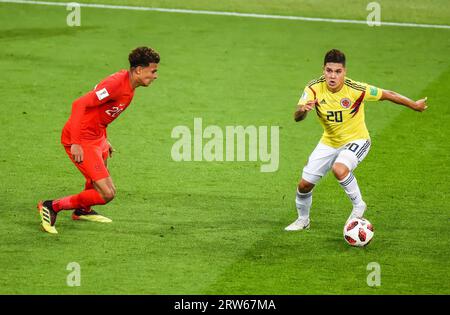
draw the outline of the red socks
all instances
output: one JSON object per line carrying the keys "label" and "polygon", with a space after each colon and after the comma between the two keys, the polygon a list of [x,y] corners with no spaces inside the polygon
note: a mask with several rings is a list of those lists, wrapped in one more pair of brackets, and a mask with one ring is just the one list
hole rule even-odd
{"label": "red socks", "polygon": [[95,189],[89,189],[83,191],[79,194],[65,197],[53,201],[52,206],[54,211],[57,212],[61,210],[78,209],[80,208],[85,209],[90,209],[90,206],[97,205],[102,205],[106,204],[105,200],[101,196]]}
{"label": "red socks", "polygon": [[[86,179],[85,188],[84,190],[94,189],[93,181],[89,179]],[[88,206],[82,210],[85,212],[89,212],[91,211],[91,207],[89,206]]]}

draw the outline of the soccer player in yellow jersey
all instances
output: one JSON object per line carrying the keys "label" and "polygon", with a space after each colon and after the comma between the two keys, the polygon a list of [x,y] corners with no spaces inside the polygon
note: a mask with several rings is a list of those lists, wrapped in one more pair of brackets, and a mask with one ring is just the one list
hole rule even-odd
{"label": "soccer player in yellow jersey", "polygon": [[334,49],[326,53],[324,60],[323,75],[319,78],[310,82],[306,87],[298,103],[298,107],[294,115],[295,121],[300,121],[306,118],[308,112],[314,110],[324,130],[321,140],[309,157],[307,164],[303,169],[302,178],[298,185],[296,197],[296,205],[298,213],[298,219],[284,229],[288,231],[295,231],[309,228],[310,224],[309,214],[312,201],[312,190],[319,180],[331,169],[341,186],[345,191],[354,206],[348,219],[357,217],[362,218],[367,207],[363,199],[356,179],[352,172],[367,155],[371,146],[370,136],[365,124],[364,109],[364,102],[369,101],[389,100],[394,103],[406,106],[416,111],[422,112],[427,108],[426,98],[414,101],[395,92],[378,88],[367,84],[354,81],[346,77],[345,56],[341,51]]}

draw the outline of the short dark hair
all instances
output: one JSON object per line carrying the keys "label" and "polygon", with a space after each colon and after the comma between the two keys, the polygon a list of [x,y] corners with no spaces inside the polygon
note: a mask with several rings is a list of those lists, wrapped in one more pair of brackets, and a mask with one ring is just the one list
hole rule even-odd
{"label": "short dark hair", "polygon": [[339,63],[343,65],[345,68],[345,61],[346,63],[345,54],[339,50],[335,49],[332,49],[326,53],[324,60],[324,67],[328,62],[335,63]]}
{"label": "short dark hair", "polygon": [[139,48],[135,48],[129,55],[128,58],[130,65],[131,69],[139,66],[147,67],[150,63],[159,63],[160,61],[160,54],[153,49],[148,47],[137,47]]}

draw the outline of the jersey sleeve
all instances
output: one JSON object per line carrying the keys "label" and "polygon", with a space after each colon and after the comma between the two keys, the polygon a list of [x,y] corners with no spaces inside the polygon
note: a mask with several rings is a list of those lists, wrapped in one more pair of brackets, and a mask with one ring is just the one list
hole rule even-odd
{"label": "jersey sleeve", "polygon": [[314,93],[313,92],[309,86],[306,86],[299,100],[297,105],[305,105],[307,102],[315,99]]}
{"label": "jersey sleeve", "polygon": [[93,97],[93,101],[89,106],[96,106],[101,105],[111,100],[115,100],[122,92],[121,86],[123,82],[111,76],[95,86],[94,90],[87,94],[91,93]]}
{"label": "jersey sleeve", "polygon": [[80,144],[81,140],[81,123],[84,115],[87,108],[99,106],[109,101],[117,98],[121,93],[121,83],[119,80],[109,77],[99,84],[91,91],[82,96],[74,101],[72,105],[71,122],[71,144]]}
{"label": "jersey sleeve", "polygon": [[381,98],[382,94],[382,89],[368,84],[365,84],[366,88],[365,92],[364,101],[377,101]]}

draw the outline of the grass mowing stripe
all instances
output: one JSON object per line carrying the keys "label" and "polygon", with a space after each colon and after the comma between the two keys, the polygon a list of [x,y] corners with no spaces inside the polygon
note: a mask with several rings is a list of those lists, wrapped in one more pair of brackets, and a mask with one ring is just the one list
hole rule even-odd
{"label": "grass mowing stripe", "polygon": [[[80,7],[85,7],[105,9],[131,10],[142,11],[152,11],[172,13],[197,14],[211,15],[228,16],[269,19],[284,20],[293,20],[315,22],[343,23],[352,24],[360,24],[367,25],[367,21],[357,20],[323,18],[292,16],[274,15],[230,12],[218,11],[195,10],[181,9],[157,8],[115,5],[97,4],[91,4],[79,3]],[[411,27],[416,28],[427,28],[450,29],[450,25],[421,24],[413,23],[383,22],[380,22],[380,25],[385,26]],[[70,3],[58,2],[35,1],[19,0],[0,0],[0,2],[5,3],[25,4],[46,5],[66,6]]]}

